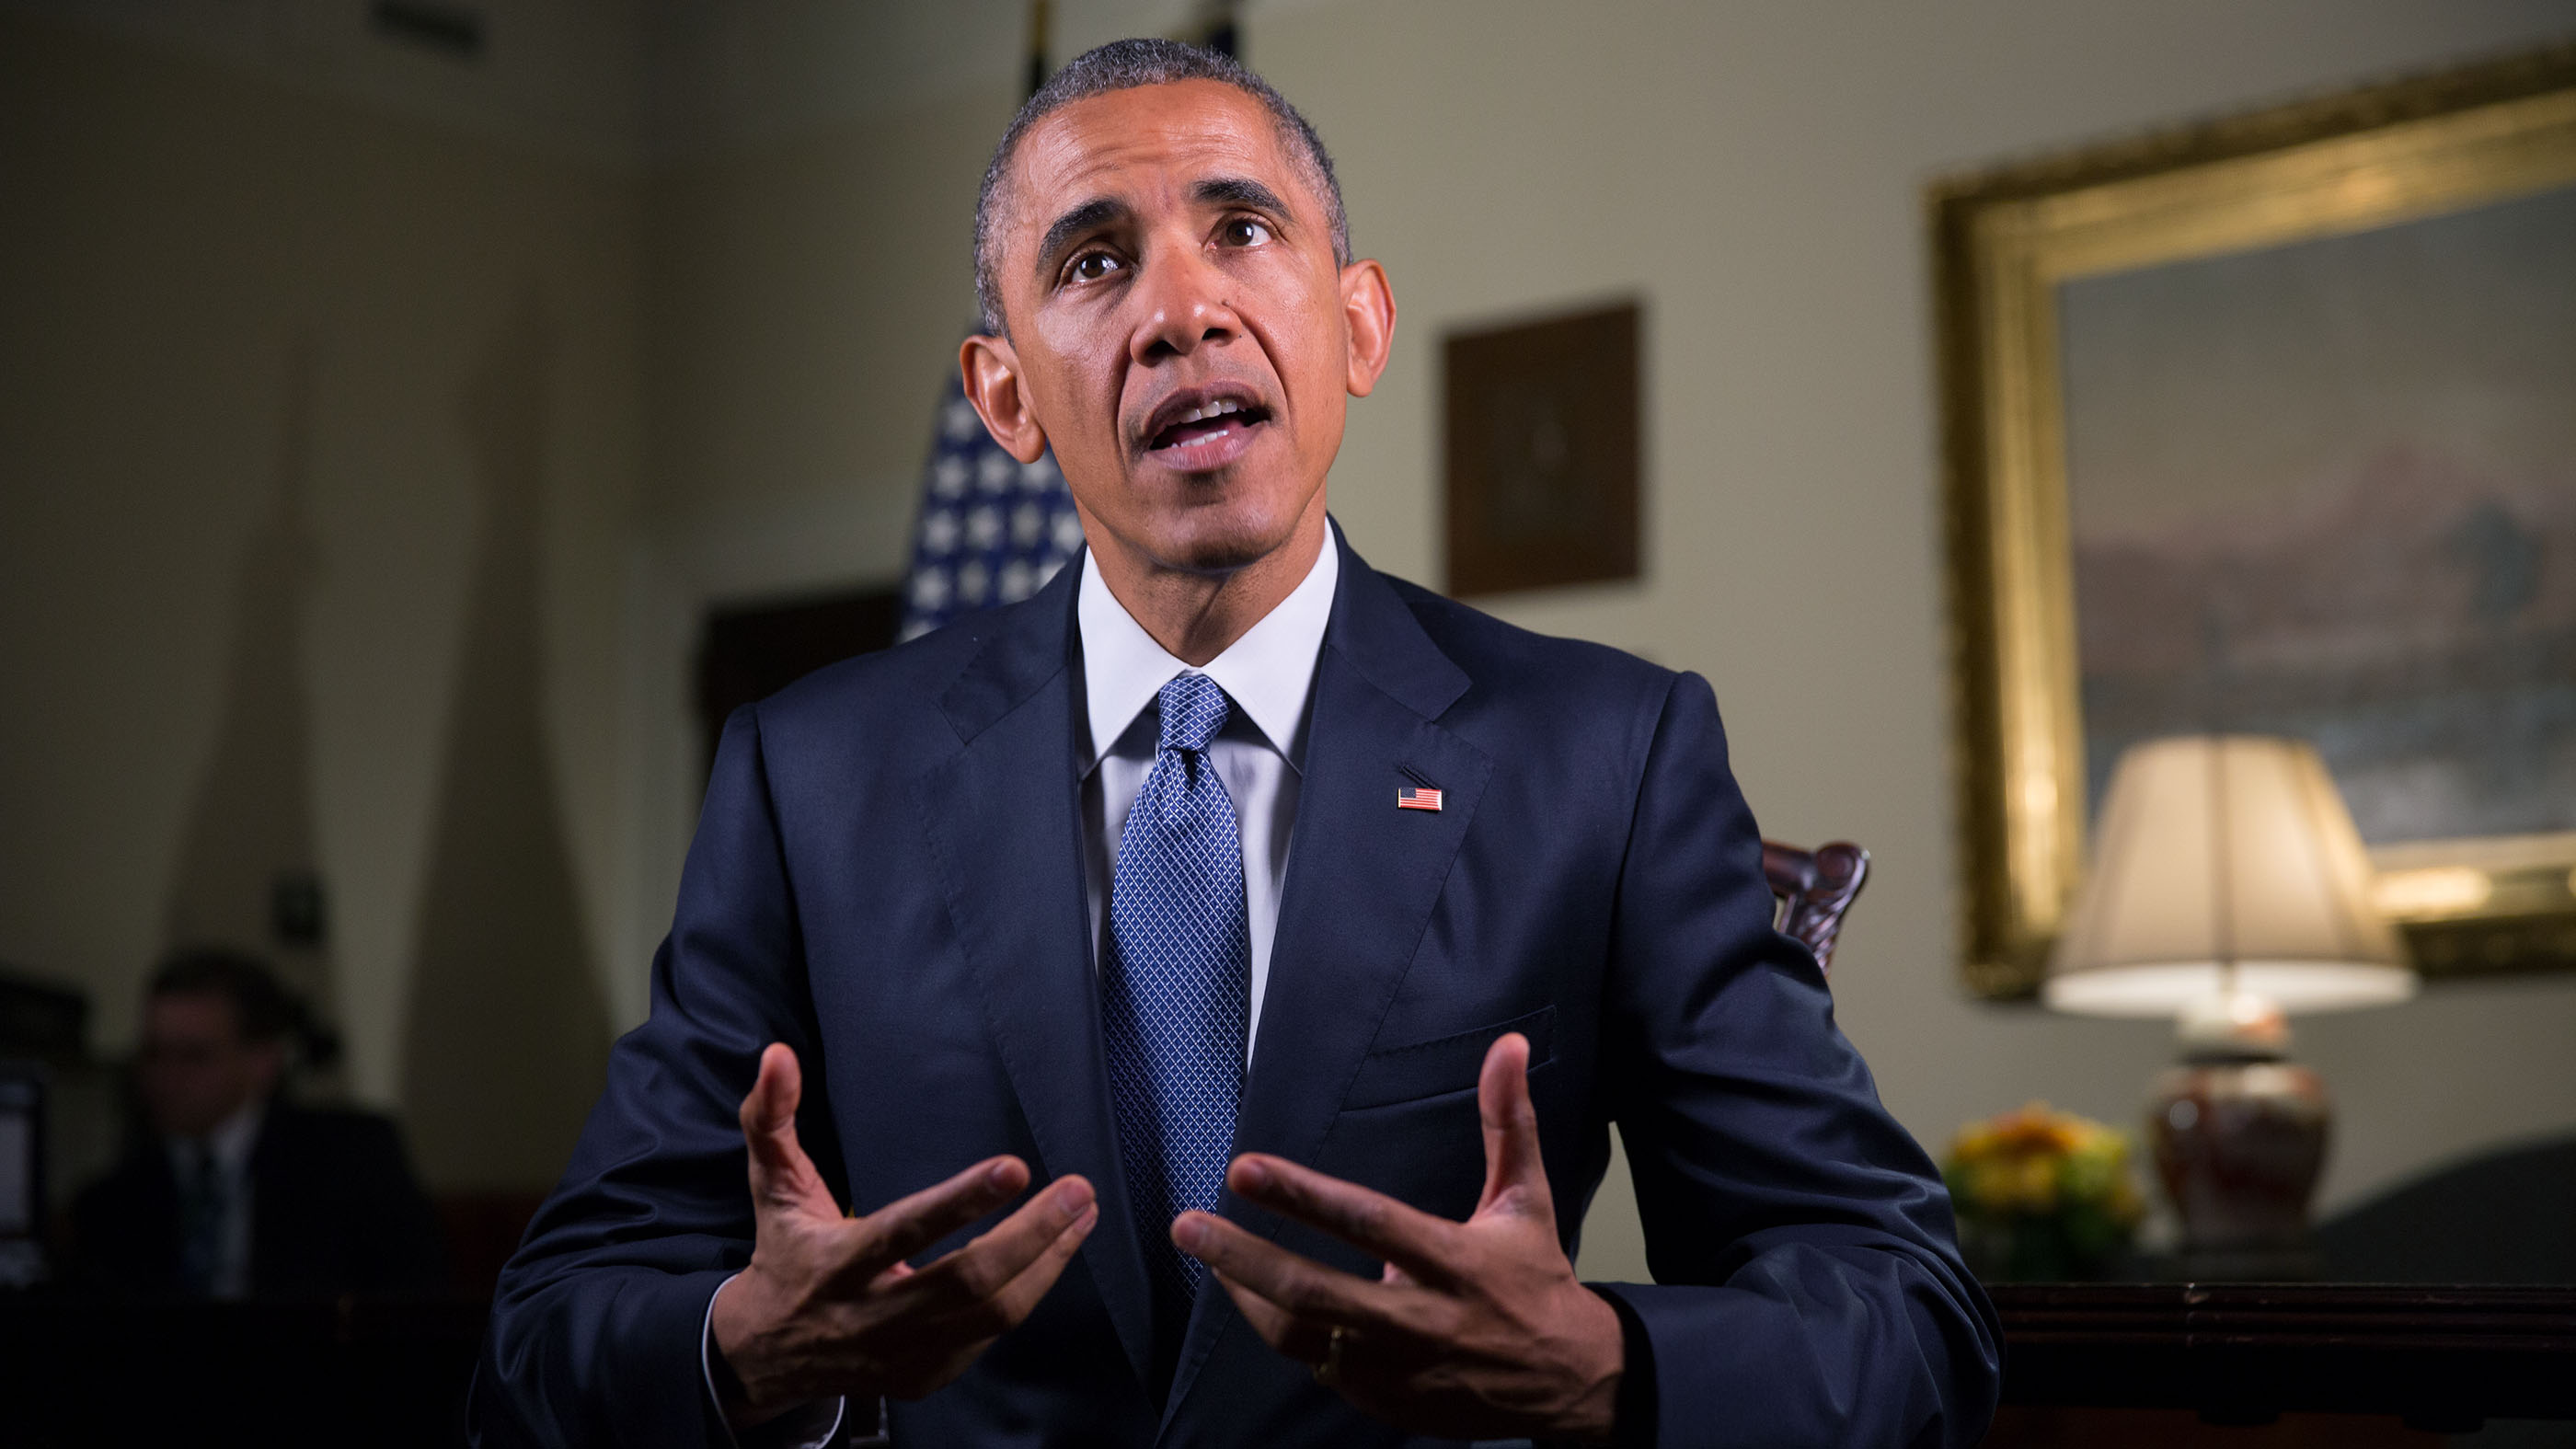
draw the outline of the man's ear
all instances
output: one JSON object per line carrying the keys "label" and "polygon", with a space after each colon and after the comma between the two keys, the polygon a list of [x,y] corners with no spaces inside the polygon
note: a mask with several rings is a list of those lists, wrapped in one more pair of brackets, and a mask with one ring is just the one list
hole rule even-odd
{"label": "man's ear", "polygon": [[1370,396],[1388,361],[1396,319],[1396,306],[1386,273],[1377,261],[1362,260],[1340,269],[1339,284],[1348,337],[1345,384],[1353,397]]}
{"label": "man's ear", "polygon": [[979,334],[968,338],[961,346],[960,361],[964,390],[993,438],[1006,452],[1024,464],[1036,461],[1045,451],[1048,440],[1031,409],[1014,348],[1007,338]]}

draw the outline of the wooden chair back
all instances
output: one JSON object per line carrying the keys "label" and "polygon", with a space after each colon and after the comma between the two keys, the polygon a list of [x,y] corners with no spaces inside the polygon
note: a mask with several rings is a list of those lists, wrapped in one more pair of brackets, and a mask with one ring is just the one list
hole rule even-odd
{"label": "wooden chair back", "polygon": [[1779,906],[1776,927],[1808,947],[1828,976],[1837,939],[1845,915],[1866,881],[1870,859],[1868,851],[1851,842],[1835,841],[1811,851],[1765,839],[1763,843],[1763,869]]}

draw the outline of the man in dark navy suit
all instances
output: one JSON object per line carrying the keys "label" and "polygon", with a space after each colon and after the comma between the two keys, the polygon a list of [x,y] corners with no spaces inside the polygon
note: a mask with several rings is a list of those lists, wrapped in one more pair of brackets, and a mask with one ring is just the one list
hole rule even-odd
{"label": "man in dark navy suit", "polygon": [[430,1293],[444,1286],[444,1254],[432,1206],[412,1172],[397,1125],[376,1113],[298,1105],[280,1093],[296,1038],[313,1036],[305,1009],[256,958],[221,949],[191,949],[159,965],[146,990],[135,1070],[143,1130],[113,1170],[81,1192],[74,1209],[70,1278],[76,1286],[99,1293],[154,1298],[325,1300],[346,1296]]}
{"label": "man in dark navy suit", "polygon": [[[977,259],[987,327],[963,348],[968,391],[992,436],[1024,462],[1052,446],[1081,512],[1088,552],[1030,600],[817,675],[728,723],[644,1025],[623,1041],[574,1161],[504,1278],[473,1415],[485,1443],[817,1443],[885,1421],[897,1444],[1330,1445],[1533,1439],[1654,1444],[1970,1444],[1996,1394],[1996,1325],[1953,1248],[1950,1208],[1929,1162],[1882,1108],[1809,956],[1779,933],[1708,685],[1600,647],[1533,636],[1368,569],[1326,516],[1326,481],[1350,399],[1374,389],[1396,317],[1384,271],[1352,257],[1329,159],[1294,108],[1230,61],[1165,42],[1124,42],[1081,57],[1033,97],[1001,141],[979,205]],[[1616,1122],[1627,1144],[1656,1284],[1580,1284],[1569,1259]]]}

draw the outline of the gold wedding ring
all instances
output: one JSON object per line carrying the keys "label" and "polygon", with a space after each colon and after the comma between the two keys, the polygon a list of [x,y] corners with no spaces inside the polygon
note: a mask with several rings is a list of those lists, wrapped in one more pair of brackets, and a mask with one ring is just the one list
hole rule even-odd
{"label": "gold wedding ring", "polygon": [[1347,1332],[1343,1326],[1335,1325],[1330,1330],[1326,1354],[1323,1360],[1312,1367],[1315,1382],[1327,1387],[1337,1387],[1341,1381],[1342,1357]]}

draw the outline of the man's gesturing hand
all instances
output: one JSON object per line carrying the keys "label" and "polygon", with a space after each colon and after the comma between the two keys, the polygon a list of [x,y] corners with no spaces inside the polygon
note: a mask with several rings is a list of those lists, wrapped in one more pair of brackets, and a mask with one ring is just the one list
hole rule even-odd
{"label": "man's gesturing hand", "polygon": [[750,1267],[719,1290],[710,1315],[714,1342],[740,1386],[742,1398],[724,1407],[737,1428],[759,1423],[801,1404],[846,1393],[916,1398],[956,1378],[988,1344],[1024,1319],[1052,1284],[1097,1220],[1093,1188],[1080,1176],[1061,1177],[987,1232],[917,1271],[903,1260],[1001,1205],[1026,1187],[1030,1171],[1017,1157],[995,1157],[862,1218],[846,1219],[798,1141],[794,1124],[802,1073],[793,1050],[775,1043],[762,1054],[756,1082],[740,1108],[757,1227]]}
{"label": "man's gesturing hand", "polygon": [[1281,1353],[1316,1366],[1318,1375],[1366,1412],[1416,1432],[1463,1439],[1530,1435],[1607,1440],[1624,1359],[1622,1327],[1614,1309],[1579,1283],[1559,1243],[1526,1076],[1529,1045],[1519,1034],[1506,1034],[1488,1051],[1478,1087],[1488,1174],[1477,1210],[1464,1224],[1432,1216],[1386,1196],[1268,1155],[1244,1154],[1230,1168],[1227,1185],[1248,1201],[1319,1228],[1384,1260],[1384,1272],[1375,1282],[1323,1267],[1205,1212],[1184,1212],[1173,1225],[1174,1242],[1210,1267],[1256,1332]]}

